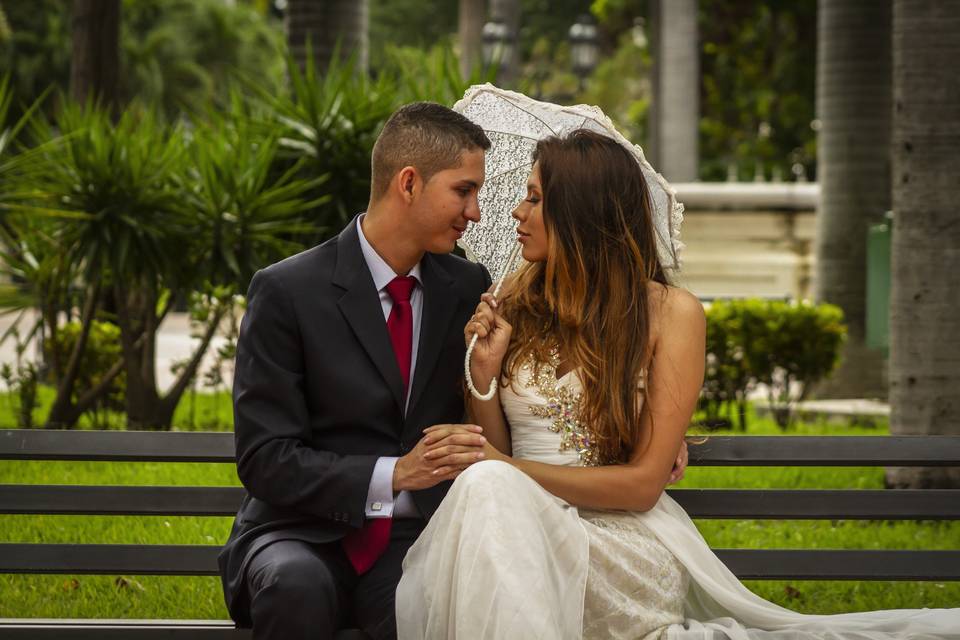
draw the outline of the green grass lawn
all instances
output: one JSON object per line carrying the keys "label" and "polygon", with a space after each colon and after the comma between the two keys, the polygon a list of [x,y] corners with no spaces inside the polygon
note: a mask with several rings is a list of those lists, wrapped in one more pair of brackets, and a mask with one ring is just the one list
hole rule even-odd
{"label": "green grass lawn", "polygon": [[[135,576],[35,576],[1,575],[0,580],[0,617],[155,618],[203,619],[227,617],[218,578]],[[894,549],[915,548],[960,549],[960,522],[759,521],[701,520],[696,523],[710,544],[716,547]],[[188,517],[48,516],[1,516],[0,542],[219,544],[227,538],[232,518]],[[747,586],[767,599],[803,612],[828,613],[874,609],[960,606],[960,582],[898,582],[748,581]],[[26,462],[0,460],[0,483],[191,485],[238,485],[234,466],[220,464]],[[882,488],[883,471],[875,468],[691,468],[679,487],[800,488]],[[798,425],[794,433],[805,434],[883,435],[888,431],[884,423],[872,429],[840,427],[823,423]],[[219,397],[197,396],[197,413],[212,425],[216,419],[222,423],[230,402],[224,394]],[[780,433],[770,420],[753,420],[750,434]],[[12,427],[5,398],[0,396],[0,426]],[[183,418],[186,403],[182,403],[177,417]]]}

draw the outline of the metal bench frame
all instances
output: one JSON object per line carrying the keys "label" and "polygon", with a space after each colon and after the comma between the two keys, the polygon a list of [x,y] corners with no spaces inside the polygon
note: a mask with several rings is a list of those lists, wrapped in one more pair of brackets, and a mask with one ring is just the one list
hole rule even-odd
{"label": "metal bench frame", "polygon": [[[792,490],[674,489],[668,491],[694,518],[767,519],[960,520],[960,490]],[[803,436],[716,436],[690,448],[690,464],[705,466],[960,466],[960,436],[807,437]],[[0,485],[0,514],[233,516],[242,498],[242,487]],[[716,549],[718,555],[741,579],[921,580],[960,580],[960,550],[850,550]],[[0,460],[138,461],[232,463],[235,459],[233,434],[173,432],[0,430]],[[0,543],[0,573],[65,574],[218,575],[216,556],[221,547],[214,545],[62,544]],[[231,621],[134,620],[0,619],[0,635],[5,638],[176,638],[180,640],[249,637],[249,630],[236,629]]]}

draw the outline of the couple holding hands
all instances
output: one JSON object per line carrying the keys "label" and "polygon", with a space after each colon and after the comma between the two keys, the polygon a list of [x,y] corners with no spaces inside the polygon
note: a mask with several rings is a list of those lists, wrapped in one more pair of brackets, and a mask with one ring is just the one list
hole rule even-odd
{"label": "couple holding hands", "polygon": [[[492,144],[483,129],[462,114],[434,103],[415,103],[399,109],[386,123],[374,147],[369,207],[329,241],[261,270],[251,280],[237,351],[234,387],[237,469],[247,492],[219,561],[230,616],[259,639],[356,638],[444,639],[687,638],[841,638],[846,640],[959,637],[960,610],[887,611],[835,616],[803,616],[764,601],[747,590],[712,553],[682,509],[663,490],[681,475],[686,463],[685,435],[704,375],[705,318],[697,297],[671,285],[657,253],[648,185],[634,153],[612,138],[585,129],[537,142],[525,197],[513,210],[524,262],[494,298],[487,268],[450,254],[469,223],[480,222],[478,193],[485,181],[484,153]],[[477,335],[470,373],[482,392],[495,379],[496,393],[481,401],[463,387],[464,344]]]}

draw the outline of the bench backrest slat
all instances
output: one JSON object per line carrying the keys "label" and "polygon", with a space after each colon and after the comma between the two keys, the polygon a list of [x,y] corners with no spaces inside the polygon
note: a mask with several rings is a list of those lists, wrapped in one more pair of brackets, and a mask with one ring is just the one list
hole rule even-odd
{"label": "bench backrest slat", "polygon": [[[690,446],[691,465],[729,466],[960,466],[960,436],[710,436],[705,443]],[[227,432],[59,431],[38,429],[34,430],[0,430],[0,459],[198,462],[214,462],[231,463],[235,461],[234,435]]]}

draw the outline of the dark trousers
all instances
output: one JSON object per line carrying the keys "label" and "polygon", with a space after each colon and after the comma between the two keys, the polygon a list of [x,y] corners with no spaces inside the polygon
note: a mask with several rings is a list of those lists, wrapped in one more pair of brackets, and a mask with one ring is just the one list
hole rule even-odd
{"label": "dark trousers", "polygon": [[[249,594],[253,640],[314,640],[358,638],[368,637],[377,640],[392,640],[396,638],[395,591],[400,579],[402,559],[425,525],[425,521],[418,519],[398,519],[393,522],[389,547],[366,574],[358,577],[339,543],[313,544],[296,540],[281,540],[264,547],[251,559],[246,571],[245,582]],[[356,627],[364,633],[339,631]]]}

